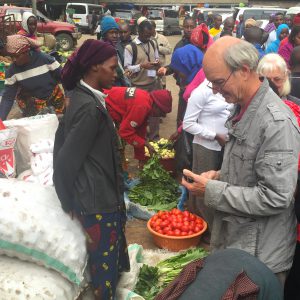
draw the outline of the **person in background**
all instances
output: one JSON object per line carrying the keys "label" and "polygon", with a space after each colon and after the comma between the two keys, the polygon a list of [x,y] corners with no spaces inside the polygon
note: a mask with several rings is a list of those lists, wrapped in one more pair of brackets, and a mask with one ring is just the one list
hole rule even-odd
{"label": "person in background", "polygon": [[118,59],[117,76],[117,77],[114,84],[116,86],[130,86],[130,81],[126,78],[124,69],[123,68],[123,63],[124,59],[123,54],[118,48],[119,38],[119,26],[116,22],[114,18],[110,16],[106,16],[102,18],[101,24],[102,40],[109,43],[114,46],[116,50]]}
{"label": "person in background", "polygon": [[290,30],[292,29],[293,25],[293,17],[290,15],[285,15],[284,18],[284,23],[288,25]]}
{"label": "person in background", "polygon": [[213,26],[209,31],[210,35],[214,37],[221,32],[222,16],[218,14],[214,15],[214,22]]}
{"label": "person in background", "polygon": [[279,12],[275,14],[274,24],[275,28],[270,33],[269,31],[269,36],[265,46],[266,50],[270,44],[277,39],[277,35],[276,31],[279,25],[283,24],[284,20],[284,16],[283,13]]}
{"label": "person in background", "polygon": [[22,23],[21,21],[22,28],[16,33],[18,34],[35,40],[37,39],[36,35],[37,27],[37,19],[35,15],[34,15],[30,12],[24,12],[22,16]]}
{"label": "person in background", "polygon": [[[210,170],[219,170],[222,162],[222,149],[227,131],[224,124],[229,116],[229,111],[230,105],[225,100],[221,94],[217,93],[215,94],[211,88],[209,88],[209,83],[206,78],[192,93],[188,100],[187,107],[184,117],[183,124],[183,130],[193,135],[193,158],[192,171],[196,174],[201,174]],[[204,201],[203,197],[190,194],[187,205],[189,211],[203,217],[208,223],[210,232],[213,221],[213,212],[202,202]]]}
{"label": "person in background", "polygon": [[73,91],[64,117],[57,130],[54,145],[54,173],[53,178],[55,189],[64,211],[77,218],[81,224],[87,236],[87,248],[89,255],[89,267],[95,300],[106,300],[115,299],[116,288],[120,273],[130,269],[125,233],[126,213],[124,200],[123,173],[118,152],[117,134],[114,124],[105,107],[105,96],[102,90],[111,88],[116,77],[116,68],[118,64],[115,48],[111,45],[102,41],[89,39],[69,58],[62,72],[62,82],[65,88]]}
{"label": "person in background", "polygon": [[[122,55],[124,58],[125,47],[132,42],[131,32],[130,28],[129,23],[127,20],[123,21],[123,20],[118,24],[119,26],[119,31],[120,39],[117,45],[117,49]],[[123,62],[124,64],[124,61]]]}
{"label": "person in background", "polygon": [[[166,64],[166,55],[170,55],[172,53],[172,49],[168,40],[165,36],[156,32],[156,24],[152,19],[151,23],[153,28],[153,40],[155,41],[159,54],[159,59],[161,67],[164,67]],[[162,87],[165,88],[166,88],[166,77],[164,76],[161,77]]]}
{"label": "person in background", "polygon": [[60,86],[61,75],[60,77],[61,69],[60,64],[51,56],[35,49],[40,46],[38,42],[34,40],[21,35],[13,35],[7,37],[6,47],[6,51],[12,59],[12,63],[6,72],[5,86],[0,105],[0,118],[5,121],[12,107],[15,100],[15,98],[22,112],[24,117],[34,116],[48,109],[53,110],[58,114],[63,114],[65,106],[65,97],[64,92]]}
{"label": "person in background", "polygon": [[205,20],[203,12],[202,14],[201,11],[198,11],[196,18],[197,25],[199,25],[206,22],[205,21]]}
{"label": "person in background", "polygon": [[300,13],[294,17],[293,24],[294,24],[292,29],[288,38],[288,41],[279,47],[278,54],[280,54],[284,59],[288,66],[289,66],[289,64],[290,56],[294,48],[295,47],[300,45]]}
{"label": "person in background", "polygon": [[66,21],[66,22],[75,26],[76,26],[76,24],[73,19],[73,13],[69,13],[65,15],[67,16]]}
{"label": "person in background", "polygon": [[96,12],[95,10],[92,11],[91,20],[91,30],[90,34],[93,35],[94,35],[96,29],[98,24],[99,18],[99,17]]}
{"label": "person in background", "polygon": [[249,28],[246,28],[244,32],[244,36],[245,40],[253,45],[257,50],[259,54],[259,59],[261,59],[265,54],[265,52],[262,47],[263,29],[260,28],[255,26],[253,26]]}
{"label": "person in background", "polygon": [[289,29],[288,25],[284,24],[280,24],[276,30],[276,34],[277,36],[276,40],[270,43],[266,50],[266,53],[277,53],[279,49],[280,43],[284,38],[288,37],[289,33]]}
{"label": "person in background", "polygon": [[257,25],[257,23],[254,19],[250,18],[251,19],[247,19],[245,22],[245,29],[248,28],[252,27],[253,26],[259,27]]}
{"label": "person in background", "polygon": [[163,117],[172,110],[172,97],[170,92],[166,90],[158,90],[150,92],[135,88],[117,87],[113,87],[112,89],[103,91],[108,95],[105,99],[107,109],[110,115],[117,126],[119,135],[124,141],[134,147],[134,158],[142,162],[145,160],[145,153],[144,146],[148,148],[150,153],[154,153],[153,148],[146,139],[147,131],[147,121],[150,116],[159,117]]}
{"label": "person in background", "polygon": [[230,35],[231,37],[234,29],[235,21],[233,18],[234,17],[227,17],[224,22],[223,28],[222,31],[214,36],[214,41],[215,41],[221,37],[222,32],[224,32],[222,36],[227,35],[227,36]]}
{"label": "person in background", "polygon": [[212,11],[210,11],[209,13],[208,11],[206,22],[206,24],[209,29],[213,27],[214,21],[214,16]]}
{"label": "person in background", "polygon": [[293,198],[297,180],[298,159],[300,147],[300,132],[297,121],[293,113],[286,105],[270,88],[267,79],[261,82],[256,70],[258,62],[258,54],[256,50],[250,43],[231,37],[224,37],[213,44],[206,53],[203,62],[204,72],[211,83],[212,91],[221,93],[227,102],[235,104],[234,111],[226,123],[229,135],[225,145],[223,163],[220,171],[211,171],[197,175],[190,171],[184,170],[184,175],[194,181],[190,183],[183,178],[182,183],[191,193],[204,196],[204,204],[215,210],[211,238],[211,250],[215,251],[219,249],[230,248],[241,249],[256,257],[270,268],[277,277],[283,286],[288,272],[291,267],[295,247],[296,233],[296,219],[294,215],[294,203]]}
{"label": "person in background", "polygon": [[257,69],[257,73],[258,73],[260,77],[265,77],[273,83],[277,89],[279,97],[285,99],[290,92],[291,88],[289,77],[289,71],[287,66],[283,58],[279,55],[275,53],[271,53],[265,55],[259,62]]}
{"label": "person in background", "polygon": [[290,95],[299,99],[300,99],[300,46],[298,46],[293,49],[293,50],[290,57],[290,69],[291,73],[290,77],[291,83],[291,90]]}
{"label": "person in background", "polygon": [[268,33],[273,32],[271,31],[276,30],[275,23],[274,25],[275,17],[275,13],[274,13],[270,15],[268,24],[265,26],[264,31]]}
{"label": "person in background", "polygon": [[[157,75],[157,70],[160,66],[159,53],[156,44],[152,39],[153,29],[152,24],[145,17],[141,17],[138,21],[138,35],[131,44],[127,45],[125,49],[125,54],[124,65],[130,74],[131,81],[131,85],[149,92],[162,89],[161,79]],[[160,118],[153,116],[149,118],[149,140],[155,140],[159,139],[159,130]]]}
{"label": "person in background", "polygon": [[236,37],[238,38],[242,38],[244,36],[245,24],[244,19],[244,15],[242,14],[240,15],[239,16],[239,22],[236,28]]}

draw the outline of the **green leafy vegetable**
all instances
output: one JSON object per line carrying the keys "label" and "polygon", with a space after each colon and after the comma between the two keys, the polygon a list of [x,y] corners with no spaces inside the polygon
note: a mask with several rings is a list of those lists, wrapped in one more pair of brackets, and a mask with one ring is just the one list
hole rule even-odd
{"label": "green leafy vegetable", "polygon": [[144,264],[140,271],[138,279],[134,292],[145,298],[147,300],[153,300],[157,294],[161,292],[165,287],[179,275],[182,270],[184,266],[198,259],[206,257],[208,253],[205,249],[201,248],[193,248],[195,249],[190,249],[185,252],[169,258],[158,263],[155,267],[151,267]]}
{"label": "green leafy vegetable", "polygon": [[153,156],[144,166],[143,170],[140,173],[140,183],[137,185],[130,191],[129,196],[130,200],[143,206],[147,206],[147,208],[155,211],[162,210],[169,210],[176,207],[177,202],[179,195],[179,185],[161,165],[158,156]]}

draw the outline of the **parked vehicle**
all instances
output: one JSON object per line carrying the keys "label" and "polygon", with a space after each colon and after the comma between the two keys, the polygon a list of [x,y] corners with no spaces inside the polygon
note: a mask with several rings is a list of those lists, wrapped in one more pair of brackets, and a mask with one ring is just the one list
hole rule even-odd
{"label": "parked vehicle", "polygon": [[[81,38],[81,33],[79,33],[77,28],[73,25],[65,22],[61,22],[53,21],[48,18],[44,15],[41,12],[37,11],[37,20],[38,18],[37,29],[38,33],[44,33],[53,34],[56,38],[56,39],[60,46],[64,51],[68,51],[73,48],[77,44],[77,40]],[[16,23],[17,29],[20,30],[21,28],[22,14],[27,11],[32,12],[31,8],[24,7],[6,6],[0,6],[0,16],[10,15],[14,15]]]}
{"label": "parked vehicle", "polygon": [[142,13],[140,11],[136,10],[116,10],[114,14],[113,15],[114,17],[119,19],[121,20],[125,20],[129,21],[129,25],[131,30],[132,35],[137,33],[137,19],[142,16]]}
{"label": "parked vehicle", "polygon": [[66,13],[68,17],[71,10],[73,13],[72,18],[76,25],[83,32],[89,32],[89,24],[88,20],[90,14],[91,15],[94,10],[98,16],[102,16],[104,12],[103,6],[101,5],[92,4],[84,3],[67,3],[66,9]]}
{"label": "parked vehicle", "polygon": [[211,12],[214,14],[218,14],[222,16],[223,21],[228,17],[233,16],[234,10],[233,8],[194,8],[193,11],[192,16],[195,20],[197,17],[198,13],[203,13],[204,17],[205,22],[206,21],[208,16],[208,13]]}
{"label": "parked vehicle", "polygon": [[173,33],[177,33],[182,31],[181,30],[179,24],[179,19],[178,12],[174,10],[166,8],[152,8],[148,10],[148,19],[150,20],[154,20],[156,24],[156,31],[161,33],[165,35],[169,35]]}

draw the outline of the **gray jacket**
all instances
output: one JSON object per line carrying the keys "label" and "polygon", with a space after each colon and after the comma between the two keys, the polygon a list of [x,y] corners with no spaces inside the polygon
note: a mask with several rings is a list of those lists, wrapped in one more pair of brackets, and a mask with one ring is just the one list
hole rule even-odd
{"label": "gray jacket", "polygon": [[298,156],[300,148],[300,133],[297,122],[292,112],[288,107],[269,87],[268,83],[264,81],[240,121],[234,126],[231,118],[225,123],[229,131],[229,140],[226,144],[223,164],[222,164],[220,181],[212,180],[207,183],[205,194],[205,204],[215,209],[211,241],[212,249],[233,248],[242,249],[257,257],[276,273],[287,270],[291,267],[296,239],[296,222],[293,205],[294,201],[293,195],[296,187],[297,177]]}

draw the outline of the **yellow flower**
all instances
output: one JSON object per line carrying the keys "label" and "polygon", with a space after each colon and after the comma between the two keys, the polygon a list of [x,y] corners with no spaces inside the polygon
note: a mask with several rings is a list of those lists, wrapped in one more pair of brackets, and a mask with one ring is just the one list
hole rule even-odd
{"label": "yellow flower", "polygon": [[114,250],[114,246],[112,246],[114,245],[110,246],[110,251],[113,251]]}
{"label": "yellow flower", "polygon": [[102,215],[101,214],[97,214],[96,217],[96,219],[100,221],[101,219],[102,221]]}
{"label": "yellow flower", "polygon": [[113,225],[111,223],[107,223],[106,225],[107,227],[111,227]]}
{"label": "yellow flower", "polygon": [[104,270],[108,270],[109,268],[107,264],[105,263],[103,263],[102,266]]}
{"label": "yellow flower", "polygon": [[108,252],[104,252],[103,255],[104,256],[108,256]]}
{"label": "yellow flower", "polygon": [[111,286],[111,283],[108,281],[106,281],[106,286],[109,287]]}

